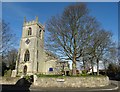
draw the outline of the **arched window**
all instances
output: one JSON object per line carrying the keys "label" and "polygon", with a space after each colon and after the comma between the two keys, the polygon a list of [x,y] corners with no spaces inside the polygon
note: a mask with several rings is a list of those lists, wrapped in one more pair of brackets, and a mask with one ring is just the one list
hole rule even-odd
{"label": "arched window", "polygon": [[24,57],[24,60],[25,62],[30,60],[30,55],[29,50],[26,50]]}
{"label": "arched window", "polygon": [[20,54],[18,54],[18,63],[20,60]]}
{"label": "arched window", "polygon": [[28,35],[32,35],[32,28],[30,26],[28,30]]}
{"label": "arched window", "polygon": [[41,37],[41,29],[39,32],[39,37]]}

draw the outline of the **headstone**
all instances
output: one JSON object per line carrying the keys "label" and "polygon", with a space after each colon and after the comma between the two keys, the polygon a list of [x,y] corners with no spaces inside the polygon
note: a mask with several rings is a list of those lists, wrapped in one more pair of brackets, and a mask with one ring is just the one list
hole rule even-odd
{"label": "headstone", "polygon": [[12,74],[11,77],[16,77],[17,73],[17,71],[16,70],[12,70]]}
{"label": "headstone", "polygon": [[36,85],[37,85],[37,77],[38,79],[37,75],[34,75],[34,80],[33,84]]}

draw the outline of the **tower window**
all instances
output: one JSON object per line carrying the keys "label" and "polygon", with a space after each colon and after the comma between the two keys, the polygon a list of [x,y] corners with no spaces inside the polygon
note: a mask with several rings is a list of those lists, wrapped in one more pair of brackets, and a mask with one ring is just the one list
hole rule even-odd
{"label": "tower window", "polygon": [[37,51],[37,60],[38,58],[38,49]]}
{"label": "tower window", "polygon": [[20,60],[20,53],[18,56],[18,63]]}
{"label": "tower window", "polygon": [[39,32],[39,37],[41,37],[41,29]]}
{"label": "tower window", "polygon": [[32,35],[32,28],[30,26],[28,30],[28,35]]}
{"label": "tower window", "polygon": [[30,55],[29,50],[26,50],[24,57],[24,61],[27,62],[25,61],[29,61],[30,57]]}

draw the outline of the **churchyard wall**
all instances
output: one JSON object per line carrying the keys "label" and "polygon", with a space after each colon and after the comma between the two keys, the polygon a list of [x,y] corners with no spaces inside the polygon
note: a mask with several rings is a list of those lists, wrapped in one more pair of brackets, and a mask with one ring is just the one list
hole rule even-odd
{"label": "churchyard wall", "polygon": [[[35,80],[33,84],[32,85],[32,86],[47,87],[101,87],[109,85],[110,82],[109,81],[108,77],[69,77],[61,78],[43,77],[38,77],[40,78],[35,78]],[[14,84],[21,78],[17,77],[13,77],[9,78],[3,77],[5,78],[0,78],[0,84]]]}
{"label": "churchyard wall", "polygon": [[16,82],[21,78],[17,77],[0,77],[0,84],[16,84]]}
{"label": "churchyard wall", "polygon": [[108,77],[73,77],[59,78],[46,78],[42,77],[44,78],[39,78],[34,82],[34,86],[45,87],[101,87],[109,85],[110,82],[109,81]]}

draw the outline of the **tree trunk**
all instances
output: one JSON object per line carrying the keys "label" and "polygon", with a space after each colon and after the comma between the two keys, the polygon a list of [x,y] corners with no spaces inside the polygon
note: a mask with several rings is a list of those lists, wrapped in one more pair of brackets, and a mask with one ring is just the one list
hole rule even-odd
{"label": "tree trunk", "polygon": [[105,75],[108,73],[106,73],[107,69],[106,66],[106,62],[104,61],[103,65],[104,63]]}
{"label": "tree trunk", "polygon": [[76,62],[75,57],[72,64],[72,75],[76,75]]}
{"label": "tree trunk", "polygon": [[83,64],[84,72],[86,75],[86,70],[85,61],[83,57]]}
{"label": "tree trunk", "polygon": [[92,75],[93,75],[94,70],[93,67],[93,63],[91,59],[91,63]]}
{"label": "tree trunk", "polygon": [[97,75],[99,75],[99,59],[97,59]]}
{"label": "tree trunk", "polygon": [[74,63],[72,63],[72,75],[76,75],[76,64]]}

